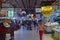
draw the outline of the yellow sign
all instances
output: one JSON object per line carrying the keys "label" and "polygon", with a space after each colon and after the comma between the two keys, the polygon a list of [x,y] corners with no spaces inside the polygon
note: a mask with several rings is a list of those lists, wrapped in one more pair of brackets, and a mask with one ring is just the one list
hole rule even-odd
{"label": "yellow sign", "polygon": [[53,6],[43,6],[41,7],[42,15],[45,16],[50,16],[53,8],[51,7]]}
{"label": "yellow sign", "polygon": [[47,11],[46,12],[42,12],[42,16],[50,16],[51,14],[51,12]]}
{"label": "yellow sign", "polygon": [[53,7],[52,9],[52,6],[42,6],[41,9],[41,11],[52,11]]}

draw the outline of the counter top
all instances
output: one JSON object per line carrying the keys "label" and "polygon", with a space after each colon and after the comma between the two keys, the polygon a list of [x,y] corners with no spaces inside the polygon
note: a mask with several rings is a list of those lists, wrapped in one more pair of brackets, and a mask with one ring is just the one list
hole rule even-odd
{"label": "counter top", "polygon": [[60,25],[56,22],[47,22],[43,25],[48,26]]}
{"label": "counter top", "polygon": [[60,33],[60,28],[53,28],[54,31],[56,31]]}
{"label": "counter top", "polygon": [[49,22],[47,22],[43,25],[47,26],[51,26],[51,23]]}

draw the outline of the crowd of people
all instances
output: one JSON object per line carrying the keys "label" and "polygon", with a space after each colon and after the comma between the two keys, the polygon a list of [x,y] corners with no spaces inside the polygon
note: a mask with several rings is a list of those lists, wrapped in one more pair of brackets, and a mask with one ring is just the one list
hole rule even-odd
{"label": "crowd of people", "polygon": [[21,26],[22,24],[23,28],[26,28],[28,30],[32,30],[33,25],[35,29],[37,26],[37,22],[36,21],[28,20],[24,20],[23,22],[22,20]]}
{"label": "crowd of people", "polygon": [[[19,26],[23,25],[21,26],[24,26],[23,29],[24,27],[28,29],[26,30],[32,30],[32,28],[33,26],[35,30],[37,26],[38,29],[39,27],[38,31],[39,29],[40,40],[42,40],[43,33],[44,31],[44,27],[41,20],[39,20],[37,24],[36,19],[35,21],[29,20],[24,20],[26,21],[22,21],[22,23],[20,24],[20,21],[17,23],[19,24],[21,25]],[[6,30],[7,30],[5,26],[3,21],[1,22],[0,20],[0,40],[5,40],[6,36]],[[15,26],[16,22],[15,24],[14,21],[11,20],[11,21],[7,23],[10,25],[10,35],[11,39],[9,40],[14,40],[14,28],[16,25]],[[18,28],[19,25],[18,25],[17,25]]]}

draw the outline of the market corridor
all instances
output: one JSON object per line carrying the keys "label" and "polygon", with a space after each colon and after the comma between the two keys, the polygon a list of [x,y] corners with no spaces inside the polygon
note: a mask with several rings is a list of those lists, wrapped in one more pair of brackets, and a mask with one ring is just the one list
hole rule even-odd
{"label": "market corridor", "polygon": [[[16,32],[15,30],[15,35],[14,40],[39,40],[38,32],[34,31],[22,30],[17,30]],[[50,34],[44,34],[43,40],[49,40],[47,39],[52,40],[53,40]],[[6,40],[9,40],[10,36],[9,38],[9,34],[7,34]]]}

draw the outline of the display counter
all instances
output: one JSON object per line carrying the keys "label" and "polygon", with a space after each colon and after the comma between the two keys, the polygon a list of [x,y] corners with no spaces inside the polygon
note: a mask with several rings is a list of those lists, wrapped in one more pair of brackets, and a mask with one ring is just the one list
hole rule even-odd
{"label": "display counter", "polygon": [[52,33],[53,28],[54,28],[58,25],[60,25],[56,22],[47,22],[43,25],[45,25],[45,31]]}
{"label": "display counter", "polygon": [[43,25],[45,25],[45,33],[51,33],[52,31],[51,22],[47,22]]}

